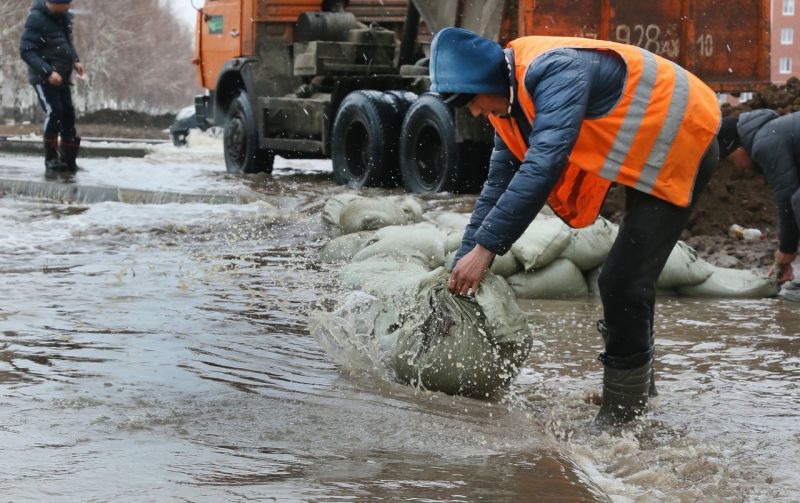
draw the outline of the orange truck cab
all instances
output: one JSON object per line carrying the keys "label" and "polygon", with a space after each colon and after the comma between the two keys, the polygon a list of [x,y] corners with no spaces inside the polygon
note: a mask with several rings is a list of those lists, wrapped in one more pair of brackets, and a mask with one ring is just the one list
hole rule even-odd
{"label": "orange truck cab", "polygon": [[195,100],[196,116],[205,125],[223,127],[226,168],[232,172],[270,172],[275,154],[288,158],[331,158],[336,182],[353,186],[403,186],[411,192],[463,191],[476,190],[484,181],[493,132],[488,123],[446,106],[437,95],[427,92],[430,85],[426,58],[433,33],[446,26],[461,26],[502,43],[529,34],[598,38],[637,45],[676,62],[699,76],[717,91],[750,91],[766,84],[769,75],[770,9],[768,0],[730,0],[722,9],[716,0],[665,0],[657,3],[634,0],[588,0],[580,2],[549,0],[207,0],[198,14],[195,61],[199,82],[208,92]]}

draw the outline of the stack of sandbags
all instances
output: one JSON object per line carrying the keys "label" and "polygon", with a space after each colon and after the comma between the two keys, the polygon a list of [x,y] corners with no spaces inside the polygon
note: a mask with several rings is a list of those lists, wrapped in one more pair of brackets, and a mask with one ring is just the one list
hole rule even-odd
{"label": "stack of sandbags", "polygon": [[[384,275],[402,283],[415,280],[417,274],[443,265],[450,268],[470,218],[470,214],[447,212],[424,214],[418,202],[409,197],[370,198],[345,193],[328,201],[323,212],[323,222],[341,236],[332,240],[321,249],[321,257],[326,260],[354,261],[344,269],[346,282],[349,286],[370,290],[373,283],[380,283],[378,276]],[[593,225],[580,229],[571,229],[558,218],[542,212],[505,255],[495,257],[490,272],[505,278],[519,298],[534,299],[570,298],[598,294],[597,277],[618,233],[618,227],[601,217]],[[694,250],[680,241],[673,250],[657,282],[657,294],[714,297],[759,297],[775,295],[778,290],[775,281],[750,271],[717,268],[699,258]]]}
{"label": "stack of sandbags", "polygon": [[559,218],[538,215],[518,240],[511,246],[511,252],[522,265],[523,271],[508,278],[509,283],[518,297],[532,299],[564,298],[588,295],[588,289],[582,271],[568,258],[560,258],[571,244],[572,234],[569,228]]}
{"label": "stack of sandbags", "polygon": [[385,227],[372,234],[361,250],[354,254],[351,263],[342,268],[341,277],[345,286],[370,292],[379,293],[389,288],[396,290],[407,284],[415,282],[419,276],[445,264],[444,235],[434,225],[426,223],[404,226],[393,226]]}

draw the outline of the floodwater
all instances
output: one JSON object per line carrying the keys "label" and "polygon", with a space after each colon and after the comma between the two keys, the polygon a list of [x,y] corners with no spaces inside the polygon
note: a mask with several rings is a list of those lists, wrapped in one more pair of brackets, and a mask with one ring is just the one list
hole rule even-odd
{"label": "floodwater", "polygon": [[[342,368],[319,347],[307,328],[314,311],[333,309],[343,293],[337,287],[336,266],[320,263],[315,256],[322,239],[317,215],[328,196],[345,190],[332,184],[328,162],[278,160],[274,177],[233,177],[225,174],[218,140],[201,136],[188,150],[161,145],[146,159],[86,159],[79,184],[177,192],[249,195],[250,204],[66,204],[27,197],[0,196],[0,492],[4,501],[654,501],[800,501],[800,315],[796,305],[774,299],[742,301],[661,300],[656,323],[659,393],[645,419],[623,429],[599,433],[590,423],[597,408],[589,398],[600,390],[599,336],[593,328],[602,311],[597,300],[522,302],[536,336],[535,347],[516,385],[501,402],[483,402],[410,389],[377,375]],[[21,156],[0,157],[0,179],[41,180],[41,159]],[[439,197],[426,201],[428,206],[469,208],[470,200]]]}

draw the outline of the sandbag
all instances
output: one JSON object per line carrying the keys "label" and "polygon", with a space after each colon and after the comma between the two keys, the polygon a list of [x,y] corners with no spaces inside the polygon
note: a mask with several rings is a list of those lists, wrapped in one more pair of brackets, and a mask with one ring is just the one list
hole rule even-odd
{"label": "sandbag", "polygon": [[677,291],[682,295],[710,298],[763,298],[777,295],[779,288],[774,278],[770,278],[755,271],[723,268],[712,266],[712,274],[703,282],[697,285],[689,286],[677,286]]}
{"label": "sandbag", "polygon": [[683,242],[679,240],[671,252],[666,264],[657,281],[658,288],[672,288],[695,285],[702,283],[711,276],[714,270],[714,266],[706,262],[698,257],[696,251]]}
{"label": "sandbag", "polygon": [[396,292],[417,283],[419,279],[430,272],[426,263],[414,258],[402,259],[398,258],[393,260],[385,257],[376,257],[372,259],[351,263],[343,267],[340,273],[342,286],[354,290],[360,290],[377,295],[389,292]]}
{"label": "sandbag", "polygon": [[340,226],[339,221],[342,208],[349,202],[361,197],[351,193],[345,193],[334,196],[327,200],[323,208],[321,216],[323,226],[329,234],[338,234],[340,231]]}
{"label": "sandbag", "polygon": [[393,225],[404,225],[415,221],[416,217],[407,207],[391,201],[386,198],[379,199],[360,197],[347,202],[342,208],[339,217],[339,226],[344,234],[361,231],[374,230]]}
{"label": "sandbag", "polygon": [[471,215],[466,213],[444,212],[435,216],[433,219],[437,227],[443,230],[452,230],[461,232],[462,234],[469,223],[471,219]]}
{"label": "sandbag", "polygon": [[544,217],[540,215],[533,221],[522,235],[511,247],[511,252],[523,266],[525,271],[542,268],[550,263],[562,253],[569,243],[570,237],[569,229],[559,218]]}
{"label": "sandbag", "polygon": [[794,280],[787,282],[783,284],[779,293],[779,297],[783,299],[796,302],[800,301],[800,280],[794,279]]}
{"label": "sandbag", "polygon": [[411,197],[407,196],[389,196],[385,199],[396,205],[405,213],[408,219],[408,222],[417,222],[421,220],[423,213],[422,207],[418,201]]}
{"label": "sandbag", "polygon": [[442,230],[444,234],[445,238],[444,244],[446,253],[453,252],[457,251],[461,247],[463,236],[463,231]]}
{"label": "sandbag", "polygon": [[437,227],[442,231],[445,236],[445,249],[446,253],[456,250],[460,248],[465,230],[470,221],[471,216],[468,214],[449,212],[445,212],[437,216],[433,219]]}
{"label": "sandbag", "polygon": [[375,328],[377,338],[384,342],[384,349],[392,356],[391,361],[396,377],[400,382],[430,390],[476,398],[487,398],[496,396],[516,377],[532,346],[532,337],[526,318],[514,299],[513,294],[503,279],[490,274],[483,279],[476,297],[470,300],[452,295],[446,289],[449,274],[441,268],[400,294],[388,298],[384,307],[376,319]]}
{"label": "sandbag", "polygon": [[492,273],[502,277],[507,278],[520,272],[523,270],[523,266],[511,252],[508,252],[503,255],[497,255],[494,260],[490,269]]}
{"label": "sandbag", "polygon": [[366,246],[352,257],[354,262],[358,262],[370,259],[374,257],[385,257],[414,258],[424,263],[431,270],[444,265],[445,261],[444,237],[437,227],[427,222],[413,225],[384,227],[373,234]]}
{"label": "sandbag", "polygon": [[508,278],[508,282],[516,295],[521,298],[532,299],[546,299],[569,298],[585,296],[589,293],[587,283],[581,270],[570,260],[563,258],[558,258],[543,268],[533,271],[516,274]]}
{"label": "sandbag", "polygon": [[602,267],[597,267],[585,273],[584,276],[587,286],[589,295],[598,296],[600,295],[599,286],[599,277]]}
{"label": "sandbag", "polygon": [[340,236],[333,239],[326,244],[321,248],[319,253],[320,259],[330,262],[339,261],[349,261],[370,242],[370,239],[374,236],[374,232],[370,231],[364,231]]}
{"label": "sandbag", "polygon": [[560,257],[571,260],[581,271],[587,272],[601,265],[605,260],[616,238],[618,230],[616,226],[600,216],[591,226],[579,229],[572,229],[569,242]]}

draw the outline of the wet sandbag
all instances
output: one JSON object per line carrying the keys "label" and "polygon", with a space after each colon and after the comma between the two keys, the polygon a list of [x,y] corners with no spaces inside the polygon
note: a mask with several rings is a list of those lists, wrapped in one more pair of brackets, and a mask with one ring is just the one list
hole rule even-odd
{"label": "wet sandbag", "polygon": [[448,273],[442,269],[438,270],[404,292],[388,299],[386,306],[376,320],[376,336],[387,344],[386,350],[393,355],[392,366],[400,382],[430,390],[482,399],[497,396],[517,375],[531,348],[532,337],[526,318],[514,299],[513,293],[503,279],[490,274],[483,279],[476,297],[470,300],[452,295],[447,290]]}
{"label": "wet sandbag", "polygon": [[340,226],[339,221],[342,208],[348,203],[360,197],[358,195],[350,193],[345,193],[334,196],[327,200],[323,208],[321,216],[323,226],[329,234],[338,234],[340,231]]}
{"label": "wet sandbag", "polygon": [[369,244],[371,239],[375,233],[371,231],[360,232],[348,234],[332,239],[321,248],[319,253],[320,259],[328,262],[343,261],[349,261],[360,251]]}
{"label": "wet sandbag", "polygon": [[563,252],[569,243],[570,239],[570,232],[568,227],[558,218],[540,216],[536,217],[519,239],[511,246],[511,252],[523,266],[525,271],[541,268],[549,264]]}
{"label": "wet sandbag", "polygon": [[672,251],[657,281],[658,288],[674,288],[682,286],[688,286],[697,285],[702,283],[711,276],[714,271],[714,266],[698,257],[695,250],[682,241],[678,241]]}
{"label": "wet sandbag", "polygon": [[393,202],[386,198],[379,199],[373,198],[359,197],[348,202],[342,207],[339,217],[339,226],[342,233],[346,234],[359,231],[374,230],[393,225],[404,225],[418,220],[408,206]]}
{"label": "wet sandbag", "polygon": [[444,212],[435,216],[433,220],[437,227],[443,230],[451,230],[460,232],[463,234],[471,219],[471,215],[466,213],[448,212]]}
{"label": "wet sandbag", "polygon": [[445,247],[446,253],[459,249],[461,245],[463,236],[466,228],[469,223],[471,217],[469,214],[450,212],[438,214],[433,220],[436,226],[442,231],[445,236]]}
{"label": "wet sandbag", "polygon": [[374,257],[398,257],[402,259],[413,258],[425,263],[430,271],[445,264],[444,237],[439,229],[432,224],[426,223],[412,225],[384,227],[373,234],[366,246],[353,257],[354,263],[370,259]]}
{"label": "wet sandbag", "polygon": [[689,286],[680,286],[675,289],[682,295],[709,298],[760,298],[778,295],[779,288],[774,278],[770,278],[755,271],[724,268],[712,266],[712,274],[703,282],[697,285]]}
{"label": "wet sandbag", "polygon": [[600,216],[592,225],[585,228],[571,230],[570,241],[560,256],[570,260],[582,271],[587,272],[601,265],[605,260],[616,238],[618,230],[616,226]]}
{"label": "wet sandbag", "polygon": [[547,299],[570,298],[587,296],[589,292],[586,280],[581,270],[572,262],[568,259],[558,258],[542,269],[516,274],[508,278],[508,282],[516,295],[521,298],[532,299]]}
{"label": "wet sandbag", "polygon": [[418,222],[422,219],[423,211],[422,207],[418,201],[411,197],[407,196],[389,196],[385,199],[396,205],[406,214],[409,222]]}
{"label": "wet sandbag", "polygon": [[494,260],[490,269],[492,273],[502,277],[507,278],[523,271],[523,266],[511,252],[508,252],[503,255],[497,255]]}
{"label": "wet sandbag", "polygon": [[357,262],[353,262],[343,267],[340,273],[342,286],[354,290],[362,290],[379,296],[388,292],[396,292],[415,284],[424,276],[430,273],[430,270],[425,262],[412,258],[400,258],[374,257],[374,258]]}

